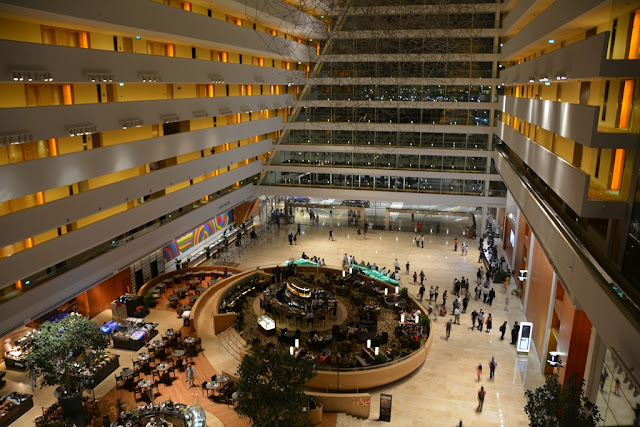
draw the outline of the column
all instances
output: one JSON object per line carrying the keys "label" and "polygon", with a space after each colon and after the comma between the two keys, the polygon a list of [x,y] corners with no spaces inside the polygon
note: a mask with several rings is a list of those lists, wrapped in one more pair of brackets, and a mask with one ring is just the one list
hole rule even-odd
{"label": "column", "polygon": [[592,402],[596,403],[602,369],[607,348],[595,328],[592,328],[588,351],[584,377],[585,383],[585,393],[587,398]]}

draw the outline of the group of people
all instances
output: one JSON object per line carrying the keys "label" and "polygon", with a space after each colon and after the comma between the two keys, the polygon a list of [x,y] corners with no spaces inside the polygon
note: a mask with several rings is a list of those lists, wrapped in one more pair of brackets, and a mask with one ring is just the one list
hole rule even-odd
{"label": "group of people", "polygon": [[326,265],[324,258],[322,258],[322,259],[314,255],[315,256],[310,257],[303,251],[301,258],[304,259],[311,261],[317,264],[321,267],[325,267]]}

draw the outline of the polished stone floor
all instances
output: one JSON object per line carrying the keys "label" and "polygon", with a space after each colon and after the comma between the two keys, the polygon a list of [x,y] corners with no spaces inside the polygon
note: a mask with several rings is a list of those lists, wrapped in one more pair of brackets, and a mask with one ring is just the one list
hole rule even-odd
{"label": "polished stone floor", "polygon": [[[499,326],[506,320],[510,329],[514,321],[525,321],[520,300],[511,294],[508,311],[504,311],[506,293],[496,288],[497,296],[492,306],[471,299],[467,314],[462,316],[460,325],[454,325],[450,339],[445,339],[445,323],[449,318],[441,318],[433,325],[434,343],[424,365],[409,377],[387,387],[373,390],[372,407],[370,420],[377,420],[379,409],[379,394],[384,393],[393,395],[392,425],[405,426],[454,426],[462,420],[464,426],[519,426],[528,424],[528,419],[523,410],[525,403],[524,390],[542,385],[544,380],[534,348],[528,356],[517,356],[514,346],[509,345],[509,330],[504,341],[500,341]],[[478,241],[462,237],[463,228],[454,222],[442,224],[440,235],[425,234],[424,248],[418,248],[411,242],[416,233],[410,230],[412,224],[403,224],[398,231],[373,230],[365,238],[357,236],[356,227],[348,226],[346,214],[329,217],[327,212],[321,212],[319,226],[310,226],[307,215],[297,214],[297,221],[301,221],[301,234],[297,239],[297,245],[289,245],[287,236],[290,229],[295,233],[297,225],[281,225],[279,231],[274,225],[272,231],[250,247],[241,248],[235,260],[240,268],[254,269],[258,266],[272,265],[290,258],[299,258],[303,251],[310,256],[324,258],[328,266],[339,266],[345,253],[355,256],[358,261],[363,260],[392,269],[396,257],[402,268],[401,284],[408,287],[414,296],[418,291],[418,286],[413,286],[411,274],[425,270],[427,287],[440,286],[439,304],[445,288],[452,294],[453,278],[471,277],[474,284],[478,265]],[[490,334],[470,330],[471,323],[470,312],[479,308],[493,315],[493,329]],[[477,390],[483,385],[487,392],[483,412],[477,412]],[[460,247],[456,253],[453,246],[455,237],[471,246],[467,256],[461,256]],[[488,365],[493,355],[498,363],[495,380],[489,380]],[[483,364],[484,374],[479,382],[476,378],[477,364]],[[409,261],[411,275],[404,274],[406,261]],[[332,226],[334,233],[334,241],[329,241],[329,230]],[[451,296],[446,306],[451,309]]]}
{"label": "polished stone floor", "polygon": [[[460,325],[454,325],[450,339],[446,341],[444,331],[446,319],[440,318],[433,324],[434,344],[424,364],[410,376],[389,386],[370,391],[373,395],[370,419],[364,424],[377,422],[380,392],[393,395],[392,426],[455,426],[462,420],[464,426],[519,426],[529,424],[524,410],[524,389],[539,387],[544,381],[535,351],[528,356],[518,356],[508,340],[500,341],[498,328],[506,319],[509,329],[515,320],[524,321],[520,300],[510,297],[509,312],[505,311],[505,294],[496,288],[497,296],[492,307],[472,299],[467,313],[480,308],[493,315],[494,328],[490,334],[469,330],[471,322],[469,314],[463,315]],[[451,290],[454,277],[475,277],[477,267],[477,242],[461,236],[465,225],[454,221],[442,224],[440,235],[426,233],[424,248],[417,248],[412,242],[415,232],[411,223],[394,223],[394,231],[372,230],[366,237],[357,235],[355,227],[347,225],[347,213],[337,213],[331,218],[326,211],[315,211],[320,213],[320,225],[309,226],[308,216],[297,215],[301,224],[301,232],[296,245],[289,245],[287,237],[289,229],[296,231],[296,225],[282,225],[279,230],[274,226],[258,240],[244,242],[235,255],[235,262],[244,270],[279,263],[291,258],[299,258],[302,252],[324,258],[329,266],[339,266],[345,253],[378,265],[392,268],[396,257],[402,268],[401,283],[415,295],[419,288],[413,285],[411,276],[404,274],[406,261],[410,261],[410,271],[426,272],[426,286],[440,286],[440,303],[443,289]],[[206,332],[207,320],[203,319],[199,328],[206,357],[217,372],[234,370],[238,362],[221,344],[217,338]],[[35,390],[36,406],[14,425],[20,426],[33,425],[34,417],[54,400],[51,390]],[[31,392],[29,381],[23,372],[8,371],[8,384],[2,392],[16,391]],[[180,322],[173,313],[153,310],[148,320],[159,322],[161,333],[168,328],[180,328]],[[483,385],[487,391],[483,412],[477,412],[477,390]],[[96,389],[96,396],[105,395],[114,385],[113,375]],[[452,249],[456,235],[460,244],[468,242],[470,249],[467,257]],[[488,378],[488,363],[493,355],[498,363],[495,381]],[[479,382],[476,376],[476,366],[482,363],[485,373]],[[133,352],[124,352],[121,365],[126,366]],[[220,420],[211,414],[208,425],[221,425]],[[334,229],[334,242],[328,239],[330,227]],[[342,416],[337,420],[349,426]],[[100,316],[110,316],[109,309]],[[451,296],[447,304],[451,309]]]}

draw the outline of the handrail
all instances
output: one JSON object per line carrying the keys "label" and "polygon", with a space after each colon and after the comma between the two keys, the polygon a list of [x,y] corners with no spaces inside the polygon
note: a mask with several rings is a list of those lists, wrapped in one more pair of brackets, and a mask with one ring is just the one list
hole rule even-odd
{"label": "handrail", "polygon": [[[625,315],[636,327],[640,327],[640,308],[636,302],[640,300],[640,292],[631,286],[618,270],[612,267],[612,263],[601,256],[598,248],[588,241],[584,231],[577,228],[574,222],[563,218],[567,215],[553,208],[547,198],[540,196],[547,191],[534,181],[530,173],[524,168],[520,168],[515,164],[519,159],[513,157],[510,150],[502,144],[496,147],[498,152],[515,170],[520,172],[520,178],[524,186],[528,189],[532,196],[545,212],[549,218],[560,231],[567,242],[571,245],[602,289],[614,301],[618,301]],[[550,263],[553,264],[553,258],[549,256],[546,249],[542,247]],[[582,239],[576,235],[582,235]]]}

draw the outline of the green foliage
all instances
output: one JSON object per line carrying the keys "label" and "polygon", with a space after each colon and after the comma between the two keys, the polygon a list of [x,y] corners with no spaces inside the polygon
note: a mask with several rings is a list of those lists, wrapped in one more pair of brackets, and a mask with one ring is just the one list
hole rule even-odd
{"label": "green foliage", "polygon": [[602,419],[596,405],[587,399],[584,392],[584,380],[580,380],[577,374],[572,375],[565,383],[564,387],[558,382],[558,378],[555,374],[547,378],[544,385],[534,390],[528,390],[524,393],[528,400],[524,409],[528,416],[532,427],[552,427],[567,426],[580,427],[595,426]]}
{"label": "green foliage", "polygon": [[387,359],[385,355],[383,354],[379,354],[374,357],[374,364],[377,365],[382,364],[387,362]]}
{"label": "green foliage", "polygon": [[423,326],[424,334],[428,337],[430,334],[431,318],[427,315],[421,315],[420,318],[420,324]]}
{"label": "green foliage", "polygon": [[76,392],[79,385],[75,379],[82,366],[90,365],[104,350],[108,343],[107,337],[100,329],[98,324],[90,320],[77,315],[68,315],[57,323],[45,322],[39,327],[35,334],[30,352],[26,357],[26,366],[28,374],[43,377],[42,386],[63,386],[63,390],[68,393]]}
{"label": "green foliage", "polygon": [[307,412],[302,412],[302,407],[306,405],[305,384],[315,376],[315,367],[311,361],[304,359],[296,359],[287,353],[264,352],[245,356],[238,369],[239,380],[236,384],[236,390],[238,394],[236,412],[250,418],[255,427],[279,426],[301,426],[310,425]]}
{"label": "green foliage", "polygon": [[402,298],[407,299],[409,294],[408,288],[406,287],[402,287],[399,291],[399,296]]}

